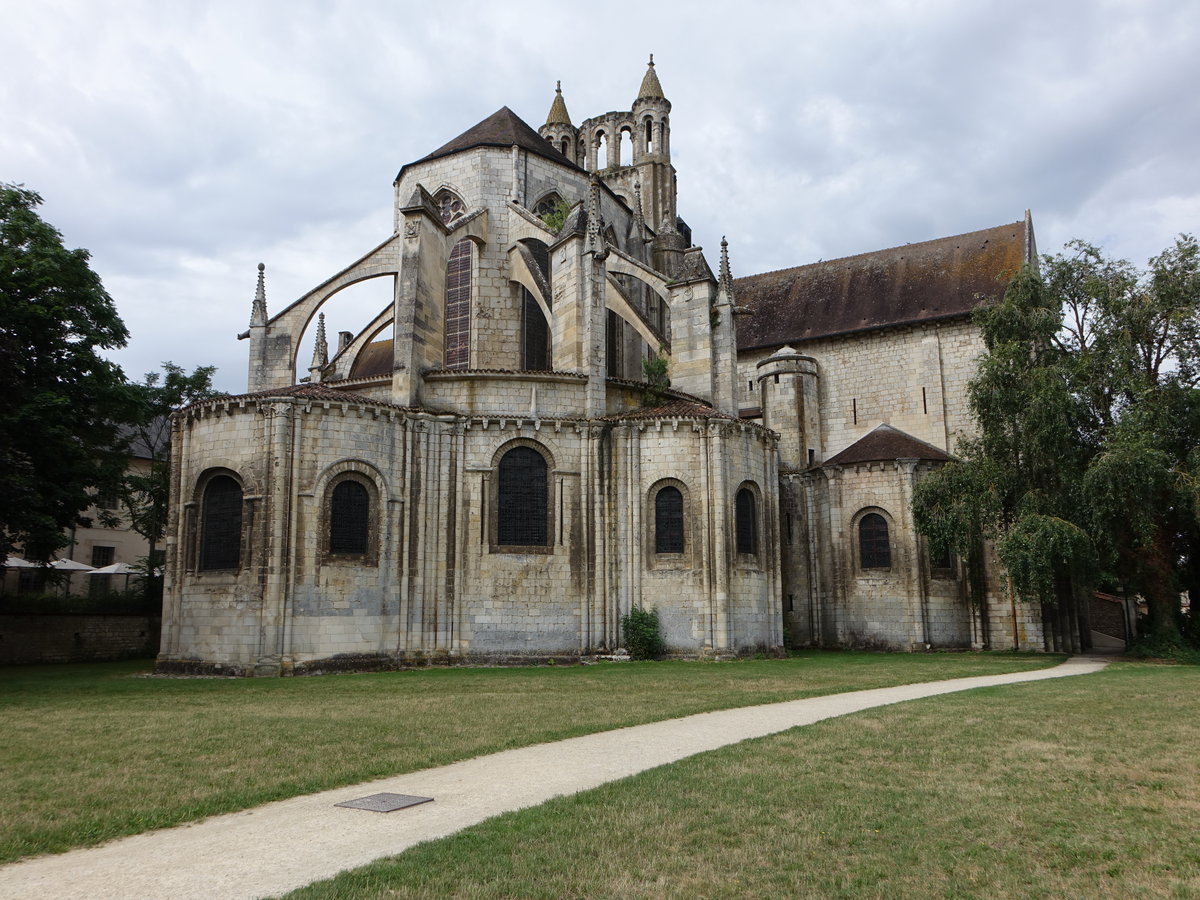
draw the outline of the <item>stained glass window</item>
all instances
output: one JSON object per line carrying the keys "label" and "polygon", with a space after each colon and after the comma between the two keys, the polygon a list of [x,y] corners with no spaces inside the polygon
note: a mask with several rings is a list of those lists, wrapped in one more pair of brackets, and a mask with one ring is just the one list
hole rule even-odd
{"label": "stained glass window", "polygon": [[757,553],[756,497],[750,488],[742,488],[737,493],[735,503],[735,517],[736,547],[738,553],[749,554]]}
{"label": "stained glass window", "polygon": [[237,569],[240,565],[243,488],[233,478],[225,475],[217,475],[210,479],[204,490],[202,506],[200,570]]}
{"label": "stained glass window", "polygon": [[884,517],[876,513],[868,513],[862,517],[859,523],[860,553],[861,568],[890,568],[891,563],[888,525]]}
{"label": "stained glass window", "polygon": [[471,299],[471,242],[463,239],[454,246],[447,265],[446,283],[444,346],[444,367],[448,369],[465,369],[469,367],[469,354]]}
{"label": "stained glass window", "polygon": [[498,477],[497,544],[504,546],[544,546],[548,544],[548,475],[546,461],[539,452],[530,447],[520,446],[509,451],[500,459]]}
{"label": "stained glass window", "polygon": [[655,553],[682,553],[684,549],[683,497],[678,488],[667,486],[658,491],[655,500]]}
{"label": "stained glass window", "polygon": [[331,493],[329,528],[329,552],[335,554],[366,554],[368,547],[370,508],[370,500],[367,488],[357,481],[345,480],[336,485]]}

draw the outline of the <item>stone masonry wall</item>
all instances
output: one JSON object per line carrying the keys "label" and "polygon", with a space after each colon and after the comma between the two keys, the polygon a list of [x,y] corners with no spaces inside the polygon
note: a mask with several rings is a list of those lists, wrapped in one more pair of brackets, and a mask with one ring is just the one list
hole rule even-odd
{"label": "stone masonry wall", "polygon": [[160,617],[120,615],[0,615],[0,664],[88,662],[150,657],[159,651]]}
{"label": "stone masonry wall", "polygon": [[[977,329],[964,319],[921,326],[898,328],[798,342],[793,349],[818,361],[823,450],[814,461],[831,457],[884,422],[938,447],[953,453],[957,435],[974,432],[965,390],[984,348]],[[763,406],[756,365],[773,351],[767,348],[738,355],[739,401],[743,408]]]}

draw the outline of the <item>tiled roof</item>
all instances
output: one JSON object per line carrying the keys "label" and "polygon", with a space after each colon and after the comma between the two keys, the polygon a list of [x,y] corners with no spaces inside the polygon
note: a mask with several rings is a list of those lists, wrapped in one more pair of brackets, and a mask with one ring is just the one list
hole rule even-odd
{"label": "tiled roof", "polygon": [[684,418],[720,419],[730,421],[740,421],[736,418],[720,412],[710,406],[694,401],[682,399],[673,399],[659,406],[638,408],[604,417],[608,421],[633,419]]}
{"label": "tiled roof", "polygon": [[559,82],[554,99],[550,108],[545,125],[549,125],[564,124],[569,126],[573,125],[566,107],[561,88],[561,82]]}
{"label": "tiled roof", "polygon": [[390,375],[393,369],[394,357],[393,341],[389,339],[368,343],[359,353],[347,377],[351,379]]}
{"label": "tiled roof", "polygon": [[506,106],[426,156],[404,166],[397,175],[397,181],[409,166],[437,159],[477,147],[486,146],[507,147],[516,146],[573,169],[579,168],[543,138]]}
{"label": "tiled roof", "polygon": [[934,461],[949,461],[951,457],[944,451],[889,425],[882,424],[825,462],[824,466],[904,459],[916,459]]}
{"label": "tiled roof", "polygon": [[393,408],[418,410],[414,408],[400,407],[390,403],[350,392],[336,389],[321,383],[301,383],[278,388],[269,389],[238,395],[227,396],[204,401],[194,404],[190,408],[207,404],[219,404],[244,400],[294,397],[295,398]]}
{"label": "tiled roof", "polygon": [[665,97],[660,81],[656,73],[652,55],[646,72],[640,87],[637,99],[665,99]]}
{"label": "tiled roof", "polygon": [[738,305],[751,308],[754,314],[738,320],[738,345],[741,350],[762,348],[858,331],[967,315],[978,304],[980,297],[998,298],[1026,260],[1026,248],[1033,244],[1024,221],[970,233],[736,279],[734,285]]}

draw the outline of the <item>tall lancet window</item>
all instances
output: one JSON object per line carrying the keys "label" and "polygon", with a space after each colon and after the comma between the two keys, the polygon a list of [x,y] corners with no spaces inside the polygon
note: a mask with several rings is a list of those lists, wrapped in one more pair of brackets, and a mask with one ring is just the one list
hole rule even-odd
{"label": "tall lancet window", "polygon": [[550,330],[540,305],[527,289],[522,288],[523,305],[522,324],[522,352],[521,369],[529,371],[551,370],[551,353]]}
{"label": "tall lancet window", "polygon": [[446,283],[444,339],[444,369],[467,369],[471,358],[469,350],[471,305],[471,242],[464,238],[454,246],[447,265]]}

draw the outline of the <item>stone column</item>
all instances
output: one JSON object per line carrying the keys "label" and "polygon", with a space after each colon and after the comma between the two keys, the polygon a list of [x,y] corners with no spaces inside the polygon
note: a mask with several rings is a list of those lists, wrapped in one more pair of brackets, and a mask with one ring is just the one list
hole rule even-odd
{"label": "stone column", "polygon": [[290,667],[290,660],[285,660],[284,648],[289,590],[288,554],[292,500],[291,463],[293,412],[292,401],[276,400],[259,407],[264,419],[269,457],[265,488],[265,574],[260,617],[259,651],[254,671],[255,676],[272,676],[283,674],[285,666]]}
{"label": "stone column", "polygon": [[736,558],[730,543],[728,526],[732,501],[728,491],[724,437],[719,424],[708,424],[708,438],[712,476],[714,539],[713,555],[714,563],[714,651],[724,651],[730,648],[729,617],[730,589],[730,572]]}

